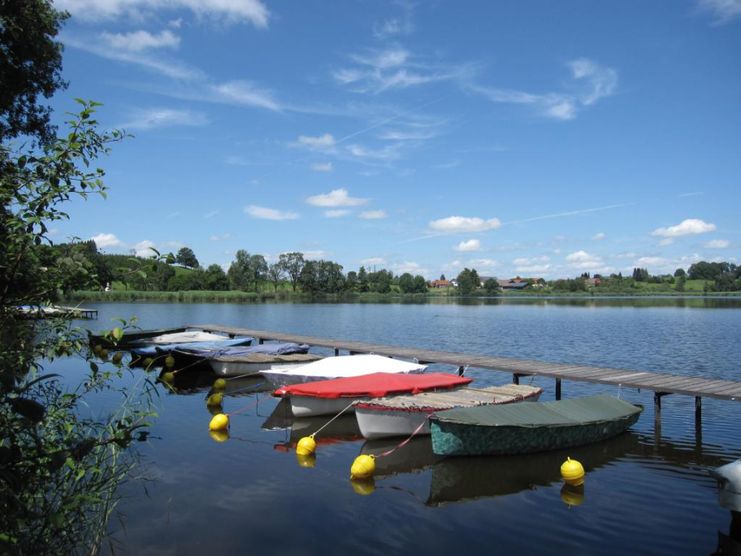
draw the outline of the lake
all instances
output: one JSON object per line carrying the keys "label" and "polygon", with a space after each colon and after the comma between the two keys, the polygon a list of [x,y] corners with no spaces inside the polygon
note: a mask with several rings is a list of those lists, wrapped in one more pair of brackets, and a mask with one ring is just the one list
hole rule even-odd
{"label": "lake", "polygon": [[[741,550],[741,518],[718,504],[717,488],[706,469],[741,458],[741,404],[704,398],[701,428],[695,426],[693,397],[669,396],[663,398],[661,428],[654,428],[653,393],[563,381],[564,398],[606,392],[645,406],[645,411],[630,432],[609,441],[573,450],[517,457],[433,458],[428,438],[419,438],[378,461],[374,485],[360,487],[349,482],[349,467],[360,452],[393,448],[402,440],[367,442],[358,437],[353,416],[341,417],[323,432],[313,467],[300,467],[294,451],[295,442],[329,421],[328,417],[292,423],[285,411],[256,378],[229,387],[237,393],[225,396],[224,411],[233,413],[229,440],[217,443],[208,433],[209,414],[205,401],[212,376],[191,377],[188,393],[176,394],[159,385],[158,418],[147,441],[137,444],[142,460],[139,477],[125,484],[104,552],[119,554],[345,554],[448,553],[489,554],[571,553],[576,554],[709,554]],[[87,304],[99,310],[99,321],[78,323],[96,330],[114,326],[111,318],[138,316],[141,328],[158,328],[193,323],[209,323],[377,343],[741,380],[741,299],[620,299],[517,299],[409,304]],[[587,471],[583,495],[564,489],[558,469],[567,456],[581,460]],[[511,382],[510,374],[471,369],[465,373],[485,385]],[[554,399],[554,380],[522,378],[545,389],[542,400]],[[72,360],[53,364],[73,379],[81,372]],[[135,369],[131,381],[144,371]]]}

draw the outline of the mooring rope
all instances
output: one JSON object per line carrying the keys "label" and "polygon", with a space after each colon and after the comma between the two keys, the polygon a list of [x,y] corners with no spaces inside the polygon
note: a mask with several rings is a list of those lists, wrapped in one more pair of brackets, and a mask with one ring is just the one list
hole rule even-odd
{"label": "mooring rope", "polygon": [[354,401],[347,406],[321,427],[309,436],[312,437],[312,438],[325,428],[331,423],[335,420],[354,405]]}
{"label": "mooring rope", "polygon": [[415,435],[419,433],[427,422],[428,417],[426,417],[418,427],[414,430],[410,436],[395,447],[374,456],[375,458],[384,457],[389,455],[393,453],[397,450],[409,443]]}

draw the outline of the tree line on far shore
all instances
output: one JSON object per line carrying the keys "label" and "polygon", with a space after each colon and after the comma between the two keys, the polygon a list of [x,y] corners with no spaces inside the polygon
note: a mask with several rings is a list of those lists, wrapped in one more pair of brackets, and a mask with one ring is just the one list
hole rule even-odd
{"label": "tree line on far shore", "polygon": [[[343,266],[334,261],[307,259],[302,252],[282,253],[276,261],[270,262],[262,255],[239,250],[226,272],[218,263],[202,267],[192,249],[183,246],[177,253],[160,254],[153,251],[151,258],[101,253],[93,240],[50,245],[39,245],[36,252],[41,268],[53,268],[64,277],[61,283],[62,295],[78,290],[125,289],[140,291],[193,291],[298,292],[306,294],[379,293],[427,293],[430,285],[423,276],[404,273],[396,275],[389,269],[369,270],[362,266],[357,270],[345,272]],[[680,267],[672,274],[651,275],[646,268],[634,268],[631,275],[616,274],[606,275],[584,273],[577,277],[546,281],[542,279],[515,279],[526,283],[530,290],[571,293],[598,291],[616,293],[647,289],[664,289],[683,293],[688,280],[704,280],[701,292],[741,291],[741,267],[729,262],[700,262],[692,264],[687,271]],[[501,283],[495,278],[481,278],[476,270],[465,268],[456,276],[454,292],[463,295],[495,295],[501,292]]]}

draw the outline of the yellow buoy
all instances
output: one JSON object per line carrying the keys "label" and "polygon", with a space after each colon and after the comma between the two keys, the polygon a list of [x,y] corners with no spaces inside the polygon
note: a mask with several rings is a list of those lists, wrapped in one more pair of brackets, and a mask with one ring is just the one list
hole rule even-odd
{"label": "yellow buoy", "polygon": [[351,467],[351,479],[368,479],[372,477],[375,471],[375,456],[363,454],[356,457]]}
{"label": "yellow buoy", "polygon": [[172,369],[173,368],[175,364],[175,360],[173,356],[172,355],[168,355],[165,359],[165,365],[168,369]]}
{"label": "yellow buoy", "polygon": [[211,420],[209,424],[209,430],[214,431],[224,431],[228,429],[229,423],[229,419],[227,415],[222,413],[218,413]]}
{"label": "yellow buoy", "polygon": [[175,376],[173,372],[166,372],[162,374],[162,379],[165,383],[169,384],[173,384]]}
{"label": "yellow buoy", "polygon": [[584,482],[585,471],[581,463],[576,460],[572,460],[567,457],[567,460],[562,464],[560,469],[561,475],[565,482],[574,486],[581,486]]}
{"label": "yellow buoy", "polygon": [[368,479],[351,479],[351,485],[355,493],[361,495],[369,495],[373,493],[375,489],[375,482],[372,477]]}
{"label": "yellow buoy", "polygon": [[229,439],[229,434],[228,430],[209,430],[209,434],[213,440],[219,443],[223,443]]}
{"label": "yellow buoy", "polygon": [[221,391],[225,390],[227,384],[226,380],[222,378],[218,378],[214,383],[213,386],[213,390],[217,391]]}
{"label": "yellow buoy", "polygon": [[207,405],[210,406],[217,406],[222,404],[223,400],[223,395],[220,391],[210,395],[207,400]]}
{"label": "yellow buoy", "polygon": [[300,456],[307,456],[315,453],[316,447],[316,443],[312,435],[311,436],[303,437],[298,441],[296,449],[296,454]]}
{"label": "yellow buoy", "polygon": [[581,505],[584,501],[584,485],[576,486],[565,482],[560,492],[560,496],[563,502],[570,507]]}
{"label": "yellow buoy", "polygon": [[142,363],[145,368],[145,370],[149,371],[153,365],[154,361],[152,357],[148,357],[144,359]]}
{"label": "yellow buoy", "polygon": [[297,461],[299,466],[303,468],[314,468],[316,463],[316,456],[314,453],[306,454],[299,454],[298,451],[296,455]]}
{"label": "yellow buoy", "polygon": [[117,365],[121,364],[123,357],[124,353],[119,351],[114,354],[112,358],[112,362],[116,365]]}

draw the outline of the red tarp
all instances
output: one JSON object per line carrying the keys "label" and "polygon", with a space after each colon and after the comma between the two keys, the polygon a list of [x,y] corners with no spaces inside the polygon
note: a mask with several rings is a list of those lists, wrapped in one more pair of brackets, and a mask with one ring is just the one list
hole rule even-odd
{"label": "red tarp", "polygon": [[366,375],[283,386],[272,394],[278,397],[303,396],[323,398],[358,397],[381,397],[393,394],[415,394],[425,391],[440,389],[449,389],[470,383],[472,379],[444,373],[410,374],[382,373],[374,373]]}

